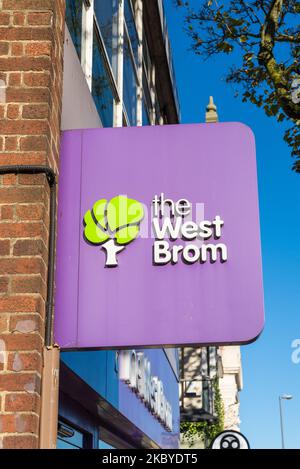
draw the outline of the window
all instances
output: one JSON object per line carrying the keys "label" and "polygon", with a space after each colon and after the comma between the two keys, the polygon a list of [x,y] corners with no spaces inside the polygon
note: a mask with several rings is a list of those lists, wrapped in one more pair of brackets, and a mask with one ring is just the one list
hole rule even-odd
{"label": "window", "polygon": [[66,22],[75,47],[78,55],[79,59],[81,59],[81,51],[82,29],[82,9],[83,5],[82,4],[83,0],[66,0]]}
{"label": "window", "polygon": [[124,40],[124,45],[123,86],[123,98],[129,122],[133,126],[137,124],[137,83],[136,74],[133,61],[129,40],[125,33]]}
{"label": "window", "polygon": [[61,420],[60,419],[58,424],[57,439],[57,449],[71,449],[76,450],[91,447],[90,444],[91,437],[88,434],[78,430],[72,425],[68,424]]}
{"label": "window", "polygon": [[137,33],[135,21],[133,13],[131,1],[129,0],[125,0],[124,5],[124,10],[125,22],[127,29],[127,31],[131,45],[136,66],[138,66],[138,46],[139,44],[138,33]]}
{"label": "window", "polygon": [[99,25],[104,44],[105,44],[106,52],[116,77],[116,65],[117,43],[118,38],[117,29],[117,22],[118,0],[99,0],[94,3],[95,15]]}
{"label": "window", "polygon": [[152,65],[149,49],[148,43],[146,37],[146,36],[144,33],[143,40],[143,57],[144,65],[146,73],[147,78],[149,82],[151,81]]}
{"label": "window", "polygon": [[145,103],[145,99],[143,99],[142,104],[142,125],[150,125],[150,117],[148,111],[147,104]]}
{"label": "window", "polygon": [[[152,103],[150,90],[148,81],[146,75],[144,68],[143,70],[143,125],[148,125],[152,123],[153,108]],[[145,117],[145,122],[144,120]]]}
{"label": "window", "polygon": [[[69,30],[103,126],[108,127],[115,125],[129,125],[134,126],[138,124],[147,125],[159,124],[161,115],[155,84],[155,69],[150,54],[142,19],[135,0],[96,0],[92,2],[85,0],[66,0],[66,22]],[[137,19],[141,27],[143,31],[137,29]],[[143,59],[141,55],[141,44],[143,48]],[[142,90],[142,97],[138,94]]]}
{"label": "window", "polygon": [[105,64],[100,39],[95,28],[94,27],[93,42],[93,56],[92,79],[92,94],[99,114],[104,127],[111,127],[113,124],[113,102],[114,100],[109,78]]}

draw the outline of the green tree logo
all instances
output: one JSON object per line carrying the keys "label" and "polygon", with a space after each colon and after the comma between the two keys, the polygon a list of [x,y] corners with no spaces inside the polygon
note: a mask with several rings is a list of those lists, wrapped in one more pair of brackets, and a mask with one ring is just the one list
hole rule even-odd
{"label": "green tree logo", "polygon": [[119,195],[110,200],[109,202],[105,199],[98,200],[93,206],[92,210],[88,210],[85,214],[83,219],[84,225],[84,237],[86,241],[94,245],[101,245],[101,248],[105,250],[106,254],[106,266],[118,266],[117,254],[126,248],[124,247],[138,236],[140,228],[140,223],[144,216],[144,210],[141,203],[125,196]]}

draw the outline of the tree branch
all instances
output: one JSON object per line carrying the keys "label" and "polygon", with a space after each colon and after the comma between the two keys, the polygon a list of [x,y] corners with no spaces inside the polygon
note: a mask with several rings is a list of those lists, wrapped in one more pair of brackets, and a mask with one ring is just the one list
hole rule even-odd
{"label": "tree branch", "polygon": [[258,56],[259,64],[265,68],[275,88],[279,103],[286,115],[293,119],[300,119],[300,106],[292,101],[290,86],[288,81],[285,76],[284,69],[276,62],[273,51],[274,50],[275,38],[278,27],[279,20],[282,13],[283,4],[284,0],[273,0],[263,26],[261,29],[261,41],[260,50]]}

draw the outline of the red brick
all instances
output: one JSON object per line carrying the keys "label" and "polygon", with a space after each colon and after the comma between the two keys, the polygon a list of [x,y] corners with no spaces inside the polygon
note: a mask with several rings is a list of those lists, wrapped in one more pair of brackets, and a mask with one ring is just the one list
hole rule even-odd
{"label": "red brick", "polygon": [[35,135],[40,134],[47,132],[48,128],[48,124],[46,121],[36,120],[24,120],[16,121],[7,119],[9,120],[0,120],[0,132],[3,134]]}
{"label": "red brick", "polygon": [[19,174],[18,181],[20,185],[30,186],[37,185],[41,186],[45,184],[47,182],[46,179],[45,175],[43,173],[37,174]]}
{"label": "red brick", "polygon": [[48,117],[49,113],[49,106],[46,104],[39,104],[33,105],[29,104],[31,105],[24,105],[23,108],[22,117],[26,119],[43,119]]}
{"label": "red brick", "polygon": [[15,296],[9,295],[11,296],[2,296],[0,304],[0,311],[6,313],[10,312],[11,313],[17,312],[21,313],[26,312],[26,313],[31,312],[36,313],[34,312],[39,312],[41,301],[39,297],[33,296],[13,295]]}
{"label": "red brick", "polygon": [[18,72],[14,72],[9,74],[9,78],[8,82],[10,86],[19,86],[21,83],[22,74]]}
{"label": "red brick", "polygon": [[[18,0],[17,5],[19,10],[51,10],[53,7],[53,0]],[[14,10],[16,7],[16,0],[3,0],[3,10]]]}
{"label": "red brick", "polygon": [[[28,57],[24,56],[22,57],[0,57],[0,70],[5,71],[11,72],[16,71],[42,71],[51,69],[51,62],[49,57]],[[0,30],[1,32],[1,27]]]}
{"label": "red brick", "polygon": [[27,21],[28,25],[39,26],[44,25],[51,25],[52,23],[52,13],[50,12],[29,12],[27,16]]}
{"label": "red brick", "polygon": [[38,437],[33,435],[24,435],[20,436],[14,435],[12,436],[4,436],[3,439],[3,448],[6,449],[37,449],[38,447]]}
{"label": "red brick", "polygon": [[8,12],[0,12],[0,25],[9,25],[10,21],[10,13]]}
{"label": "red brick", "polygon": [[46,151],[48,147],[48,141],[46,136],[40,135],[42,136],[31,136],[21,137],[20,142],[20,147],[21,151]]}
{"label": "red brick", "polygon": [[25,50],[25,54],[31,56],[37,57],[38,56],[50,56],[51,52],[51,43],[49,42],[31,42],[26,45]]}
{"label": "red brick", "polygon": [[36,165],[34,164],[41,165],[46,164],[46,156],[45,152],[35,151],[37,152],[31,152],[25,153],[27,152],[11,153],[0,153],[0,161],[1,165]]}
{"label": "red brick", "polygon": [[[37,202],[42,200],[43,195],[43,191],[41,187],[2,187],[0,190],[0,199],[2,203],[24,203]],[[26,236],[21,236],[24,237]]]}
{"label": "red brick", "polygon": [[42,322],[40,314],[25,313],[21,314],[22,313],[10,314],[9,330],[12,332],[28,333],[33,332],[42,332]]}
{"label": "red brick", "polygon": [[23,77],[25,85],[31,87],[45,87],[49,86],[50,79],[50,75],[48,72],[42,71],[44,72],[26,72]]}
{"label": "red brick", "polygon": [[12,372],[1,375],[0,386],[0,391],[25,391],[30,393],[35,392],[39,392],[40,388],[40,379],[36,372],[28,373],[19,373]]}
{"label": "red brick", "polygon": [[13,24],[19,26],[23,26],[25,23],[25,19],[26,17],[24,13],[22,12],[15,12],[13,15]]}
{"label": "red brick", "polygon": [[39,257],[34,258],[4,258],[0,259],[0,271],[2,275],[9,274],[35,274],[44,273],[45,269],[43,263]]}
{"label": "red brick", "polygon": [[9,43],[7,42],[0,42],[0,56],[3,56],[8,55],[9,49]]}
{"label": "red brick", "polygon": [[[1,275],[0,280],[0,292],[1,294],[9,292],[8,291],[9,281],[8,277],[2,277]],[[1,323],[1,319],[0,317],[0,321]],[[1,327],[0,329],[1,331]]]}
{"label": "red brick", "polygon": [[21,110],[19,105],[12,104],[8,104],[7,109],[7,118],[10,119],[17,119],[21,116],[20,115]]}
{"label": "red brick", "polygon": [[13,371],[17,372],[24,371],[36,371],[41,374],[42,366],[42,358],[41,353],[36,351],[30,352],[20,352],[22,353],[16,352],[9,352],[8,362],[7,366],[9,371]]}
{"label": "red brick", "polygon": [[13,255],[16,256],[34,256],[41,255],[45,249],[45,245],[41,239],[29,240],[31,239],[26,239],[24,240],[17,240],[14,245],[13,250]]}
{"label": "red brick", "polygon": [[7,85],[8,81],[8,76],[6,72],[0,70],[0,78],[3,82],[3,83]]}
{"label": "red brick", "polygon": [[[8,151],[14,151],[18,149],[18,137],[14,136],[5,136],[5,150]],[[2,159],[1,157],[1,161],[3,161]]]}
{"label": "red brick", "polygon": [[[8,315],[1,314],[0,319],[0,332],[3,333],[8,331]],[[2,279],[7,280],[9,280],[1,277],[0,278],[0,289],[1,287],[1,281]]]}
{"label": "red brick", "polygon": [[17,276],[12,278],[11,283],[11,293],[40,293],[45,299],[46,287],[40,275],[36,275],[32,276]]}
{"label": "red brick", "polygon": [[2,433],[11,432],[9,433],[14,433],[15,431],[15,416],[12,414],[8,414],[10,415],[0,415],[0,428]]}
{"label": "red brick", "polygon": [[41,204],[31,204],[27,205],[18,205],[16,208],[16,214],[19,220],[39,220],[43,218],[44,210],[44,206]]}
{"label": "red brick", "polygon": [[[33,176],[19,175],[15,187],[16,199],[24,194],[25,198],[3,203],[12,205],[15,224],[4,219],[0,226],[0,237],[7,236],[3,241],[9,241],[13,258],[0,258],[0,273],[7,274],[5,288],[9,289],[1,295],[0,308],[4,305],[11,310],[5,313],[9,321],[8,328],[3,324],[2,340],[6,341],[8,352],[5,371],[0,378],[0,389],[9,394],[6,400],[2,398],[2,410],[12,413],[17,416],[13,421],[6,421],[6,430],[17,432],[13,436],[5,435],[2,440],[4,448],[34,448],[38,446],[38,427],[36,413],[39,413],[40,374],[42,369],[42,353],[44,326],[45,302],[41,296],[45,294],[46,267],[48,250],[49,189],[45,176]],[[9,53],[24,54],[15,56],[0,56],[0,79],[5,79],[8,84],[5,112],[0,119],[0,165],[34,164],[47,165],[57,169],[59,156],[62,79],[63,52],[64,0],[1,0],[2,11],[0,15],[0,43],[10,43]],[[34,298],[38,301],[34,311],[24,311],[29,307],[27,302]],[[2,203],[2,195],[10,200],[14,198],[9,192],[0,191],[0,199]],[[40,189],[36,199],[31,199],[22,189],[32,193]],[[2,184],[0,188],[6,190],[11,188]],[[8,298],[12,298],[11,303],[5,303]],[[22,432],[33,432],[31,436]],[[19,292],[14,294],[13,289]]]}
{"label": "red brick", "polygon": [[[0,224],[0,237],[5,238],[24,238],[41,237],[45,237],[45,226],[41,223],[33,221],[31,222],[18,223],[12,222],[8,222]],[[0,194],[1,196],[1,189]]]}
{"label": "red brick", "polygon": [[43,344],[42,339],[40,335],[35,333],[28,334],[22,333],[14,333],[12,334],[2,334],[0,337],[5,342],[6,350],[9,351],[19,351],[36,350],[40,350]]}
{"label": "red brick", "polygon": [[[40,28],[24,27],[20,28],[12,27],[0,27],[0,40],[15,41],[39,41],[48,40],[50,41],[53,36],[53,32],[51,28],[47,27]],[[29,70],[29,68],[26,69]]]}
{"label": "red brick", "polygon": [[37,432],[38,426],[38,417],[33,414],[15,414],[6,414],[0,415],[0,426],[2,433],[33,433]]}
{"label": "red brick", "polygon": [[0,256],[4,256],[9,255],[10,251],[10,240],[0,240]]}
{"label": "red brick", "polygon": [[1,208],[1,220],[12,220],[14,216],[14,207],[10,205],[3,205]]}
{"label": "red brick", "polygon": [[5,396],[5,412],[20,412],[24,411],[28,412],[30,411],[38,413],[39,409],[39,396],[34,394],[30,394],[23,392],[25,393],[10,393]]}
{"label": "red brick", "polygon": [[17,178],[15,174],[6,174],[2,176],[2,184],[5,185],[12,185],[16,184]]}
{"label": "red brick", "polygon": [[22,56],[24,53],[24,48],[22,43],[20,42],[12,42],[11,45],[11,56],[18,57]]}

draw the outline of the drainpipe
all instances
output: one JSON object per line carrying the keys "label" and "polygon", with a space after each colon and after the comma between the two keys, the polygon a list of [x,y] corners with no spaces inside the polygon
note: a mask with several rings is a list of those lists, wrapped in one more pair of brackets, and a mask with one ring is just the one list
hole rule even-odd
{"label": "drainpipe", "polygon": [[50,188],[50,201],[48,255],[47,282],[46,315],[45,313],[45,338],[43,354],[42,388],[41,397],[40,432],[40,448],[47,449],[52,449],[56,447],[58,412],[58,388],[59,366],[59,347],[53,343],[53,306],[54,284],[55,254],[56,218],[56,178],[55,173],[50,167],[34,165],[12,165],[10,166],[0,166],[0,175],[7,174],[45,174]]}

